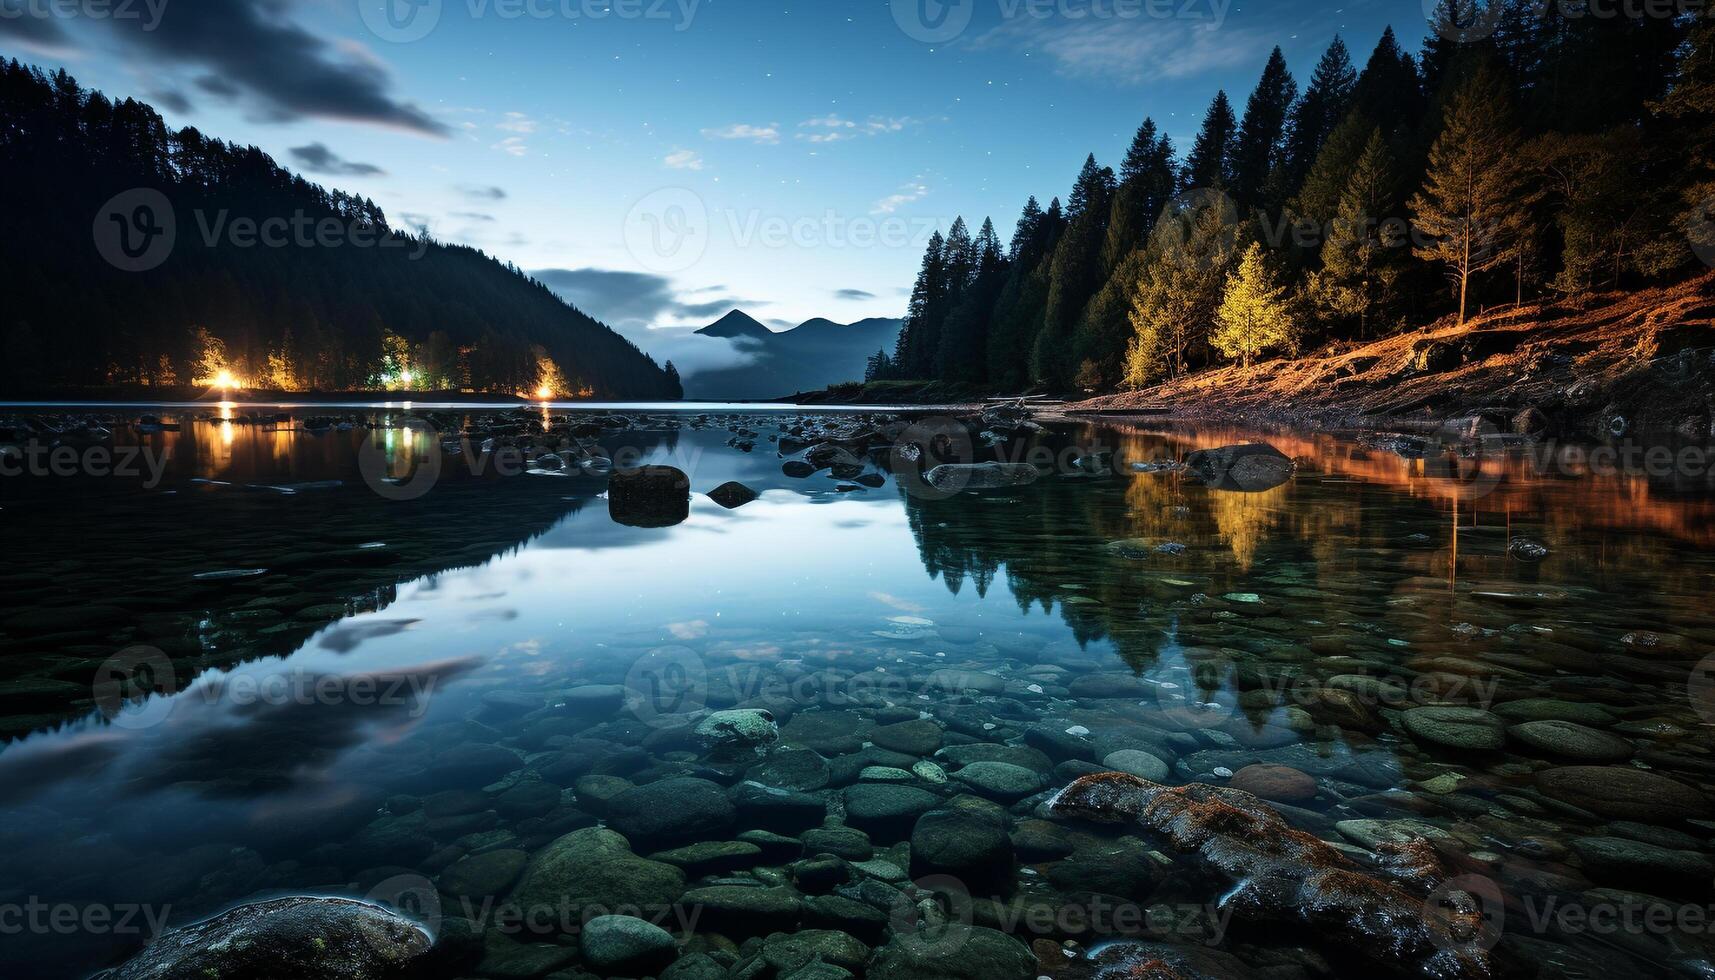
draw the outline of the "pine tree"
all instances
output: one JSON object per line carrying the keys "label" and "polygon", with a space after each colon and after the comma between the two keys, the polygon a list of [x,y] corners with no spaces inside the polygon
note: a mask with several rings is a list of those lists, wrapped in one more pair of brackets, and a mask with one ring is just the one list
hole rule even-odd
{"label": "pine tree", "polygon": [[1255,357],[1267,350],[1290,346],[1293,341],[1295,325],[1287,300],[1287,290],[1268,266],[1261,245],[1253,242],[1246,250],[1236,269],[1227,281],[1210,340],[1214,349],[1226,357],[1239,359],[1247,369]]}
{"label": "pine tree", "polygon": [[1283,179],[1284,188],[1290,193],[1298,190],[1329,135],[1348,113],[1357,76],[1344,40],[1336,35],[1316,67],[1302,97],[1293,106],[1288,127],[1286,155],[1287,169]]}
{"label": "pine tree", "polygon": [[1294,220],[1315,231],[1313,238],[1318,240],[1311,255],[1320,250],[1320,242],[1336,214],[1348,180],[1364,150],[1368,136],[1378,124],[1354,109],[1328,136],[1307,176],[1288,209]]}
{"label": "pine tree", "polygon": [[1268,197],[1272,178],[1284,164],[1285,138],[1288,114],[1297,96],[1297,87],[1280,49],[1276,47],[1270,56],[1258,85],[1250,96],[1234,142],[1232,167],[1233,193],[1242,208],[1272,210]]}
{"label": "pine tree", "polygon": [[1181,183],[1188,188],[1226,189],[1232,186],[1232,162],[1236,123],[1233,111],[1225,92],[1221,91],[1217,94],[1205,116],[1198,135],[1187,158]]}
{"label": "pine tree", "polygon": [[682,380],[679,371],[670,359],[665,363],[664,372],[672,389],[678,393],[676,397],[683,398],[683,389]]}
{"label": "pine tree", "polygon": [[942,297],[946,276],[946,239],[937,231],[931,236],[907,309],[905,323],[899,336],[893,361],[895,369],[906,379],[928,379],[939,344],[937,317],[942,309]]}
{"label": "pine tree", "polygon": [[1009,257],[1016,261],[1033,237],[1037,234],[1043,216],[1043,212],[1035,197],[1031,196],[1028,200],[1021,217],[1017,224],[1008,252]]}
{"label": "pine tree", "polygon": [[1236,242],[1240,231],[1235,213],[1205,198],[1186,202],[1163,217],[1152,234],[1144,273],[1137,286],[1129,312],[1135,340],[1128,352],[1127,384],[1140,384],[1144,378],[1132,363],[1139,348],[1158,360],[1148,376],[1182,375],[1189,367],[1204,360],[1209,327],[1220,301],[1227,270],[1237,254]]}
{"label": "pine tree", "polygon": [[1324,269],[1313,277],[1310,291],[1324,308],[1340,318],[1356,318],[1359,338],[1367,335],[1371,320],[1391,313],[1407,255],[1405,224],[1396,214],[1399,204],[1399,182],[1396,165],[1379,128],[1373,130],[1348,182],[1322,253]]}
{"label": "pine tree", "polygon": [[1445,264],[1458,292],[1458,314],[1461,325],[1467,316],[1470,278],[1508,262],[1524,239],[1533,234],[1529,209],[1536,199],[1522,161],[1520,136],[1510,125],[1505,107],[1505,96],[1492,73],[1485,71],[1474,76],[1453,96],[1441,133],[1431,150],[1425,184],[1410,204],[1420,231],[1432,240],[1413,249],[1419,259]]}
{"label": "pine tree", "polygon": [[1156,221],[1172,199],[1176,191],[1177,173],[1172,142],[1168,137],[1159,134],[1154,120],[1146,118],[1135,137],[1121,168],[1119,188],[1115,193],[1101,260],[1102,269],[1110,275],[1133,251],[1145,246]]}
{"label": "pine tree", "polygon": [[1043,322],[1032,346],[1031,367],[1032,379],[1063,390],[1072,380],[1074,364],[1070,359],[1071,335],[1079,315],[1102,282],[1100,256],[1106,237],[1115,177],[1112,171],[1099,167],[1092,156],[1086,161],[1073,192],[1074,207],[1069,210],[1066,230],[1057,243],[1049,268],[1049,288]]}
{"label": "pine tree", "polygon": [[1401,49],[1391,28],[1386,29],[1354,85],[1352,99],[1353,111],[1372,121],[1372,125],[1382,125],[1390,140],[1409,133],[1416,127],[1421,117],[1423,105],[1422,84],[1415,61]]}

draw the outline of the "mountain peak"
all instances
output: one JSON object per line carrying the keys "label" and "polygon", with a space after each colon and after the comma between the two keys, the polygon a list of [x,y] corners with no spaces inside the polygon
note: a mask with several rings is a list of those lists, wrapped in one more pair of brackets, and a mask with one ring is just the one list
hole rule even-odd
{"label": "mountain peak", "polygon": [[774,333],[761,323],[742,311],[735,309],[714,323],[695,332],[699,335],[726,338],[744,337],[767,338]]}

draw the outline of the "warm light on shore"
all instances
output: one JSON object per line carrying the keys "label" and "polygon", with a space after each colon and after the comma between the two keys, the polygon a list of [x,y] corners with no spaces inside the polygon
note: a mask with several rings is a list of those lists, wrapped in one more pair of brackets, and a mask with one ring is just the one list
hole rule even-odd
{"label": "warm light on shore", "polygon": [[537,389],[536,396],[538,400],[547,401],[552,399],[554,392],[549,386],[543,385]]}
{"label": "warm light on shore", "polygon": [[237,378],[229,371],[222,370],[215,376],[211,386],[224,391],[242,387]]}

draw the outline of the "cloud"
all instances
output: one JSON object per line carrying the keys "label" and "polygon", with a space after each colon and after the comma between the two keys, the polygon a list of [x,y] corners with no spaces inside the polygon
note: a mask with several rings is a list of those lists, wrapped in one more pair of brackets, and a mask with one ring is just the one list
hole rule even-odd
{"label": "cloud", "polygon": [[387,68],[365,50],[354,45],[329,41],[288,21],[288,12],[297,8],[285,0],[173,0],[157,31],[148,29],[143,18],[109,18],[90,22],[107,25],[148,60],[153,68],[182,64],[206,69],[264,105],[271,119],[290,121],[308,117],[374,124],[437,137],[449,135],[449,128],[413,104],[401,101],[391,94]]}
{"label": "cloud", "polygon": [[148,99],[155,105],[183,114],[192,112],[194,107],[188,98],[182,92],[175,90],[158,90],[148,94]]}
{"label": "cloud", "polygon": [[344,160],[319,141],[304,146],[289,148],[294,161],[307,172],[344,176],[372,176],[385,174],[384,169],[371,164]]}
{"label": "cloud", "polygon": [[672,169],[699,171],[704,170],[704,160],[693,150],[676,149],[664,159],[665,166]]}
{"label": "cloud", "polygon": [[795,135],[797,139],[817,144],[838,142],[863,136],[870,137],[899,132],[919,121],[910,117],[887,117],[873,116],[862,122],[850,120],[835,114],[805,120],[798,124],[800,130],[806,130]]}
{"label": "cloud", "polygon": [[507,199],[508,195],[505,190],[497,186],[463,185],[457,188],[458,192],[473,200],[496,201]]}
{"label": "cloud", "polygon": [[487,223],[491,223],[497,220],[493,215],[478,212],[458,211],[450,212],[450,216],[467,220]]}
{"label": "cloud", "polygon": [[0,37],[20,44],[24,47],[40,51],[51,51],[67,47],[68,39],[58,23],[49,17],[33,13],[30,5],[20,0],[0,0]]}
{"label": "cloud", "polygon": [[835,290],[834,297],[840,300],[851,301],[858,301],[871,300],[876,298],[875,294],[865,290],[852,288]]}
{"label": "cloud", "polygon": [[517,157],[525,156],[528,152],[528,147],[523,138],[518,136],[506,138],[490,147]]}
{"label": "cloud", "polygon": [[1266,35],[1253,30],[1223,29],[1212,12],[1208,18],[1187,20],[1144,17],[1085,19],[1022,17],[1008,19],[970,42],[972,50],[1008,48],[1049,56],[1061,75],[1131,85],[1196,77],[1213,71],[1250,65],[1275,42]]}
{"label": "cloud", "polygon": [[222,78],[214,75],[204,75],[195,79],[194,84],[204,92],[224,98],[235,98],[242,94],[238,88]]}
{"label": "cloud", "polygon": [[903,186],[900,191],[876,202],[871,211],[871,215],[891,214],[896,213],[901,207],[922,199],[929,194],[928,186],[918,181],[914,181]]}
{"label": "cloud", "polygon": [[776,144],[780,142],[781,135],[778,125],[772,123],[765,126],[755,126],[747,124],[735,124],[724,127],[703,129],[701,133],[705,138],[723,140],[746,140],[761,144]]}
{"label": "cloud", "polygon": [[517,112],[506,112],[502,122],[496,124],[495,128],[505,131],[521,134],[530,134],[535,132],[537,128],[537,123],[524,114]]}

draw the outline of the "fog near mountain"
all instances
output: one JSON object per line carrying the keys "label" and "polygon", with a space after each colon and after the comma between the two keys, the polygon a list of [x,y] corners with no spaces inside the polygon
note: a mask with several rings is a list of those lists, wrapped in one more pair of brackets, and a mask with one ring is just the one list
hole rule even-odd
{"label": "fog near mountain", "polygon": [[[742,363],[691,370],[676,357],[672,358],[680,367],[687,399],[771,399],[863,379],[867,359],[879,350],[893,351],[904,322],[900,319],[874,318],[843,325],[824,318],[815,318],[786,331],[776,332],[741,311],[734,310],[716,322],[675,343],[674,348],[699,355],[696,344],[708,345],[710,351],[735,351],[746,357]],[[659,358],[669,356],[654,345],[648,347]]]}

